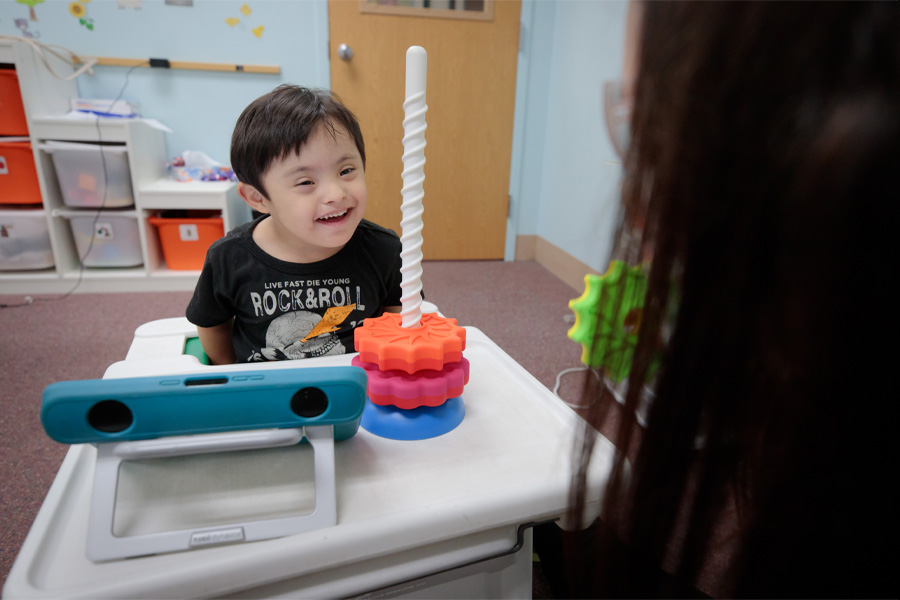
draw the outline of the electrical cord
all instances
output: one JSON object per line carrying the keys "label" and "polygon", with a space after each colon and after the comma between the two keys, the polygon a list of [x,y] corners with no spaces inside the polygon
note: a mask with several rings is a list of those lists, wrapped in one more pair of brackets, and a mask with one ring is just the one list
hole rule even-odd
{"label": "electrical cord", "polygon": [[[559,390],[561,386],[561,380],[564,375],[575,372],[591,371],[597,380],[601,382],[619,405],[625,406],[625,397],[627,393],[628,385],[627,379],[619,383],[615,383],[606,377],[601,378],[601,371],[585,366],[564,369],[557,374],[553,390],[553,394],[560,398],[568,407],[575,409],[584,409],[598,400],[594,398],[587,404],[583,404],[571,402],[559,396]],[[651,386],[645,385],[642,390],[639,400],[639,404],[635,411],[636,420],[642,427],[646,427],[646,419],[650,404],[656,396]]]}
{"label": "electrical cord", "polygon": [[557,374],[553,390],[553,394],[560,398],[567,406],[577,409],[582,408],[586,408],[587,405],[571,402],[563,398],[559,395],[559,390],[561,386],[562,377],[570,373],[588,371],[592,371],[595,377],[599,382],[600,378],[599,372],[595,369],[592,369],[586,366],[582,366],[578,367],[575,367],[564,369]]}
{"label": "electrical cord", "polygon": [[[79,258],[79,266],[78,277],[73,287],[60,295],[39,297],[25,296],[23,302],[15,304],[0,304],[0,309],[32,305],[36,301],[56,301],[65,299],[74,293],[82,283],[85,267],[83,262],[93,249],[97,233],[96,226],[107,203],[109,178],[107,165],[103,148],[102,131],[100,125],[101,116],[97,115],[94,120],[97,136],[103,174],[103,196],[94,216],[91,227],[91,237],[87,249]],[[111,106],[120,100],[128,86],[131,73],[137,68],[145,65],[145,63],[140,63],[130,67],[126,72],[124,83]]]}
{"label": "electrical cord", "polygon": [[[35,54],[49,72],[57,79],[67,81],[72,81],[84,73],[93,74],[92,67],[98,63],[97,58],[82,58],[69,49],[61,46],[46,43],[22,36],[0,35],[0,40],[6,40],[24,43],[32,47]],[[53,69],[46,56],[46,52],[51,54],[59,59],[72,65],[75,70],[71,73],[65,76],[57,74]],[[82,67],[74,68],[79,62]]]}
{"label": "electrical cord", "polygon": [[34,303],[34,299],[31,295],[26,295],[21,303],[13,304],[0,304],[0,309],[19,307],[29,305]]}
{"label": "electrical cord", "polygon": [[[97,234],[96,226],[107,203],[109,191],[108,186],[109,181],[108,170],[103,147],[102,132],[100,125],[101,115],[96,115],[94,121],[95,128],[97,132],[98,146],[102,165],[104,186],[103,191],[103,196],[94,216],[91,227],[91,237],[87,249],[80,257],[78,278],[74,286],[62,295],[46,298],[37,298],[42,301],[50,301],[61,300],[73,294],[82,283],[85,268],[84,261],[93,249]],[[121,99],[129,83],[129,78],[134,69],[145,65],[141,63],[132,66],[126,71],[124,83],[118,94],[111,104],[112,107]]]}

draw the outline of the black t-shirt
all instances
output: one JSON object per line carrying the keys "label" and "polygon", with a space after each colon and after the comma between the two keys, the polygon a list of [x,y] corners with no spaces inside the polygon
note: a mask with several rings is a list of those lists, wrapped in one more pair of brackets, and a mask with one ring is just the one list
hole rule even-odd
{"label": "black t-shirt", "polygon": [[252,230],[265,216],[240,226],[210,246],[193,296],[186,310],[188,320],[199,327],[213,327],[234,318],[233,339],[237,362],[308,358],[325,355],[353,352],[353,329],[366,318],[380,316],[385,306],[401,306],[401,242],[396,233],[363,219],[348,244],[332,257],[316,263],[300,264],[282,261],[265,253],[252,239]]}

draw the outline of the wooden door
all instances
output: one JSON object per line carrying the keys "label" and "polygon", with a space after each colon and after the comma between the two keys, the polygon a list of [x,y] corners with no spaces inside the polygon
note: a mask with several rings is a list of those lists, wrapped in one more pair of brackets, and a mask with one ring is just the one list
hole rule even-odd
{"label": "wooden door", "polygon": [[[504,258],[520,13],[520,0],[501,0],[491,3],[494,15],[487,20],[365,13],[359,0],[329,0],[330,55],[332,88],[358,117],[366,142],[368,199],[366,218],[400,233],[403,114],[406,48],[415,44],[424,47],[428,53],[423,248],[425,260],[496,259]],[[339,58],[338,48],[342,43],[352,48],[353,56],[349,61]]]}

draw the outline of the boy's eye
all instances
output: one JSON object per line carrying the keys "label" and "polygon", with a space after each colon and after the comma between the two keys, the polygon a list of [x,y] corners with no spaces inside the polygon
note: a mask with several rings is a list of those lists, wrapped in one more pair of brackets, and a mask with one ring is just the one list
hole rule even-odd
{"label": "boy's eye", "polygon": [[310,180],[304,180],[300,182],[296,185],[302,186],[307,185],[313,185],[313,182]]}
{"label": "boy's eye", "polygon": [[355,170],[353,167],[345,167],[341,172],[341,176],[347,175]]}

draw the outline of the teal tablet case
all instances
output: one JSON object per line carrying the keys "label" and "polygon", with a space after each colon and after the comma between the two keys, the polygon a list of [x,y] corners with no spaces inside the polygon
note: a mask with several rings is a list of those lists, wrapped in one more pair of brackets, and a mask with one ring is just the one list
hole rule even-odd
{"label": "teal tablet case", "polygon": [[362,368],[341,366],[226,372],[202,374],[56,382],[44,389],[41,418],[45,431],[54,441],[69,444],[140,440],[172,436],[277,428],[296,428],[306,426],[333,425],[335,441],[351,438],[357,431],[364,407],[366,394],[366,374]]}

